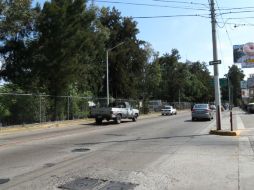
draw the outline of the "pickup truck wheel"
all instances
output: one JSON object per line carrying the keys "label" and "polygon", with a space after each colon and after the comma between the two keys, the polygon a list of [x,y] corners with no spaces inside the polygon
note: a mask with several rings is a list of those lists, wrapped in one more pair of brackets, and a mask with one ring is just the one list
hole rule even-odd
{"label": "pickup truck wheel", "polygon": [[138,115],[136,113],[132,119],[133,122],[136,122],[137,120]]}
{"label": "pickup truck wheel", "polygon": [[122,123],[121,122],[121,116],[122,115],[118,114],[115,119],[115,123],[118,124]]}
{"label": "pickup truck wheel", "polygon": [[100,124],[98,125],[102,124],[102,119],[96,118],[95,120],[96,124]]}

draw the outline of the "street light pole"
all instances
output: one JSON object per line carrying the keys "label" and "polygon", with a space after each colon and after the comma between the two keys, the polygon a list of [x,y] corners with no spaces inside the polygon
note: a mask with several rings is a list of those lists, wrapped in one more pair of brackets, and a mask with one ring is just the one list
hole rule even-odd
{"label": "street light pole", "polygon": [[107,79],[107,105],[109,105],[109,67],[108,69],[109,65],[108,67],[109,63],[109,60],[108,62],[109,56],[109,51],[110,51],[118,47],[123,44],[125,43],[123,42],[120,43],[113,47],[106,50],[106,61],[107,73],[106,71]]}
{"label": "street light pole", "polygon": [[106,71],[107,69],[106,73],[107,77],[106,75],[107,79],[107,105],[109,105],[109,73],[108,69],[109,71],[108,66],[108,56],[109,50],[107,50],[106,53],[106,67],[107,67]]}

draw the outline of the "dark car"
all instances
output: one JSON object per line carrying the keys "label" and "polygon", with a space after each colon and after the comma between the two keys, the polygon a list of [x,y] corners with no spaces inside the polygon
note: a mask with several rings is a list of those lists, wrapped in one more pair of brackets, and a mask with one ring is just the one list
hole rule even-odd
{"label": "dark car", "polygon": [[214,115],[214,111],[210,108],[209,104],[195,104],[192,109],[192,121],[194,121],[200,119],[205,119],[209,120],[213,119]]}
{"label": "dark car", "polygon": [[247,111],[250,113],[254,113],[254,103],[249,103],[247,106]]}

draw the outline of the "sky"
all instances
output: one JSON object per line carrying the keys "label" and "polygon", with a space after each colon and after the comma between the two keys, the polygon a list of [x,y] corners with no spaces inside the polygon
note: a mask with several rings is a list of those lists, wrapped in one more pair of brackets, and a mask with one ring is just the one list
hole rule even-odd
{"label": "sky", "polygon": [[[153,49],[161,54],[170,53],[172,49],[177,49],[181,57],[180,61],[184,62],[187,60],[192,61],[208,62],[213,60],[212,41],[212,33],[209,6],[208,0],[94,0],[94,5],[100,7],[104,6],[109,7],[114,7],[121,12],[121,16],[132,17],[138,23],[137,27],[139,30],[138,39],[151,43]],[[233,45],[239,45],[254,41],[254,0],[214,0],[215,4],[217,24],[216,26],[217,36],[218,59],[223,62],[219,66],[219,74],[222,78],[228,71],[228,67],[233,65]],[[246,78],[254,72],[254,68],[243,69]],[[213,75],[213,66],[208,66],[209,70]],[[46,0],[33,0],[42,4]],[[139,18],[142,17],[156,17],[158,16],[164,16],[156,18]],[[91,0],[87,2],[91,3]]]}

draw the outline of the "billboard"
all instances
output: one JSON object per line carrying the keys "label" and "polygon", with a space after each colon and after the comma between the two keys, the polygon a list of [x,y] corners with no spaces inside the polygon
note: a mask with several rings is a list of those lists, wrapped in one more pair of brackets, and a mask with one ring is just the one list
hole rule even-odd
{"label": "billboard", "polygon": [[253,68],[254,66],[254,43],[252,42],[247,43],[242,45],[234,45],[233,48],[234,63],[240,63],[242,66],[242,68]]}

